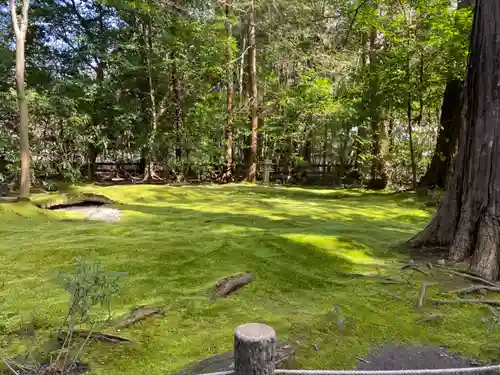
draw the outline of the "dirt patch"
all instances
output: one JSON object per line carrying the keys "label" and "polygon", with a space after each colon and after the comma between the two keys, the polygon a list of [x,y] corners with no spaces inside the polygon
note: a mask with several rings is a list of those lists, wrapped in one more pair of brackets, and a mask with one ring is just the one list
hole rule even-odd
{"label": "dirt patch", "polygon": [[111,206],[115,202],[107,197],[100,195],[85,193],[78,193],[76,194],[63,194],[53,195],[36,199],[33,203],[37,206],[43,209],[47,209],[56,212],[68,212],[82,214],[86,220],[92,220],[108,222],[120,222],[121,214],[119,210]]}
{"label": "dirt patch", "polygon": [[[357,369],[366,370],[381,370],[426,369],[446,369],[453,368],[474,367],[482,365],[475,361],[447,351],[446,349],[437,347],[403,347],[387,346],[374,351],[366,357],[363,358],[366,362],[360,360],[357,365]],[[497,374],[495,371],[481,373],[490,375]]]}
{"label": "dirt patch", "polygon": [[103,205],[116,203],[114,201],[104,196],[96,194],[86,193],[76,193],[74,194],[57,194],[40,197],[32,200],[33,204],[43,209],[49,209],[65,207],[71,206],[86,205],[94,204],[95,205]]}

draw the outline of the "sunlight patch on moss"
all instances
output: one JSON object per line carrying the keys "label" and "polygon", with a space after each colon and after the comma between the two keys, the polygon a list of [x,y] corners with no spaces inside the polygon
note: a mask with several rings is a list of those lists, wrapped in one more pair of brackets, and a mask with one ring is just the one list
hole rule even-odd
{"label": "sunlight patch on moss", "polygon": [[367,254],[368,248],[360,244],[347,243],[334,236],[332,236],[305,234],[298,235],[291,234],[282,236],[301,244],[306,244],[315,246],[318,249],[330,255],[340,257],[352,263],[367,265],[383,264],[383,262]]}

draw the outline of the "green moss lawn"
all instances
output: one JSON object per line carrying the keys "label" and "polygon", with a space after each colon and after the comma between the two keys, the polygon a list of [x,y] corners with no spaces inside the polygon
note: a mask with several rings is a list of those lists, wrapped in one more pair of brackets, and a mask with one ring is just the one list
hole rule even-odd
{"label": "green moss lawn", "polygon": [[[118,317],[138,305],[162,306],[166,315],[139,323],[118,333],[135,341],[132,345],[93,344],[84,355],[95,374],[168,374],[194,361],[232,349],[232,332],[237,325],[252,321],[265,322],[276,329],[279,338],[291,340],[297,347],[296,366],[302,368],[349,368],[373,347],[387,343],[440,345],[482,359],[499,357],[500,329],[488,330],[489,324],[482,321],[489,311],[479,305],[464,307],[453,306],[441,307],[442,319],[420,324],[414,322],[435,308],[427,306],[421,312],[414,309],[419,283],[425,276],[408,271],[404,274],[416,284],[383,284],[374,279],[346,275],[356,273],[388,275],[399,279],[400,267],[408,256],[393,249],[424,227],[432,212],[412,194],[391,195],[349,190],[331,190],[288,188],[272,188],[238,185],[232,186],[168,187],[161,186],[81,187],[76,189],[104,195],[116,201],[123,214],[120,223],[86,222],[82,220],[61,221],[63,215],[37,208],[30,204],[0,204],[0,279],[6,283],[0,294],[0,309],[7,318],[0,326],[4,334],[30,322],[36,322],[38,344],[59,327],[68,303],[68,297],[54,279],[58,270],[70,271],[76,257],[81,256],[88,260],[100,260],[107,270],[127,272],[120,294],[113,300],[113,314]],[[214,284],[223,277],[246,271],[254,272],[256,281],[229,298],[213,301],[207,297]],[[3,354],[21,353],[33,343],[33,339],[12,337],[0,339]],[[337,304],[345,321],[340,325],[333,311]],[[429,294],[437,296],[444,287],[433,286]],[[393,298],[388,293],[400,296],[403,300]]]}

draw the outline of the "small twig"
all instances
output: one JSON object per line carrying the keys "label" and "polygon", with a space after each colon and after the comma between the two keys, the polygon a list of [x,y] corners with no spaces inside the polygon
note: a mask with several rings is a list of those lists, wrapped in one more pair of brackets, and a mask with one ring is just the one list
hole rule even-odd
{"label": "small twig", "polygon": [[381,282],[392,283],[401,283],[401,281],[390,277],[384,276],[372,275],[355,273],[349,274],[351,273],[345,273],[346,276],[357,277],[363,277],[377,279],[381,280]]}
{"label": "small twig", "polygon": [[478,299],[456,299],[454,300],[432,300],[433,303],[438,304],[458,304],[463,303],[467,304],[468,303],[470,304],[481,303],[493,305],[500,306],[500,300],[496,300]]}
{"label": "small twig", "polygon": [[417,304],[417,308],[422,308],[424,303],[425,293],[426,295],[426,289],[428,285],[428,283],[424,282],[421,285],[420,292]]}
{"label": "small twig", "polygon": [[379,293],[385,294],[397,300],[405,301],[403,300],[406,300],[402,297],[392,293],[384,289],[374,289],[374,291],[381,292]]}
{"label": "small twig", "polygon": [[442,315],[440,314],[430,314],[416,321],[417,324],[429,321],[436,320],[442,318]]}
{"label": "small twig", "polygon": [[402,279],[404,279],[409,284],[413,287],[415,287],[416,286],[414,282],[413,282],[409,279],[402,275],[401,274]]}
{"label": "small twig", "polygon": [[417,265],[413,264],[407,264],[402,267],[401,266],[401,270],[404,270],[408,268],[413,269],[413,270],[421,273],[427,276],[429,275],[429,274],[418,267]]}
{"label": "small twig", "polygon": [[488,308],[494,317],[499,317],[500,315],[494,307],[490,305],[485,306]]}
{"label": "small twig", "polygon": [[7,362],[10,362],[6,359],[8,358],[0,357],[0,359],[8,368],[13,374],[18,375],[20,374]]}
{"label": "small twig", "polygon": [[360,357],[356,357],[356,359],[367,364],[370,364],[371,362],[367,360]]}

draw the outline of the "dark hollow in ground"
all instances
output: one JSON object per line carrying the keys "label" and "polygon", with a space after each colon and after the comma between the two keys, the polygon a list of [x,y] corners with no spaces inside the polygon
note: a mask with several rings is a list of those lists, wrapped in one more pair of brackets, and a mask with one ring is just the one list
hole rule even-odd
{"label": "dark hollow in ground", "polygon": [[48,207],[46,208],[49,210],[54,210],[67,209],[75,207],[100,207],[106,204],[107,203],[92,201],[87,201],[83,201],[74,203],[61,204]]}
{"label": "dark hollow in ground", "polygon": [[[401,347],[388,346],[374,351],[363,359],[370,363],[358,361],[357,369],[364,370],[400,370],[423,369],[445,369],[456,368],[475,367],[484,365],[472,360],[450,352],[443,348],[429,347]],[[499,374],[494,371],[480,373],[487,375]]]}

